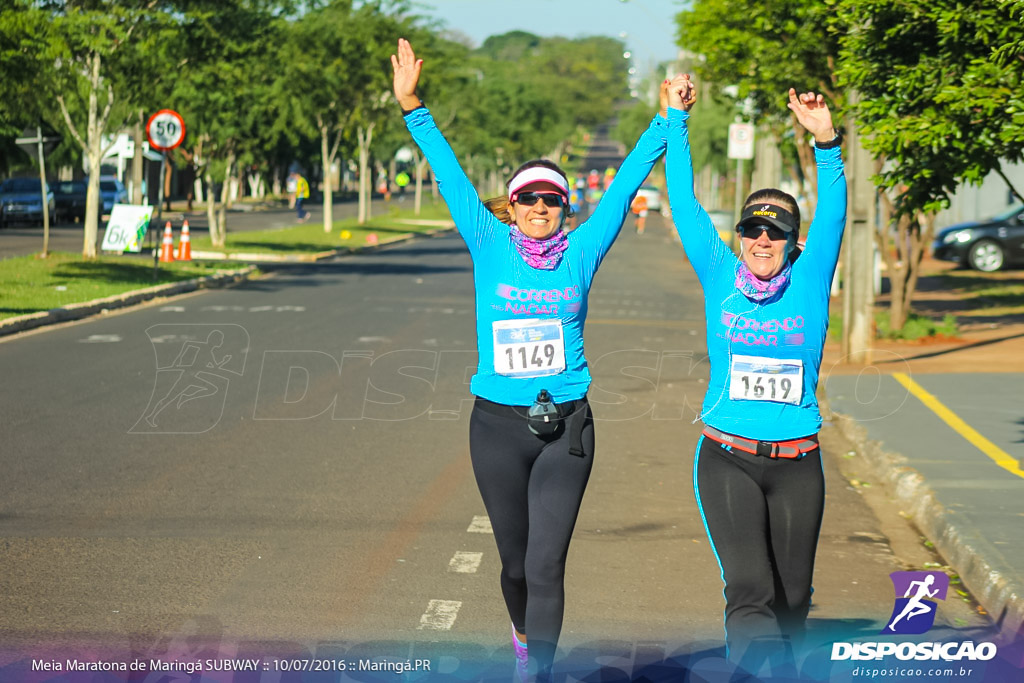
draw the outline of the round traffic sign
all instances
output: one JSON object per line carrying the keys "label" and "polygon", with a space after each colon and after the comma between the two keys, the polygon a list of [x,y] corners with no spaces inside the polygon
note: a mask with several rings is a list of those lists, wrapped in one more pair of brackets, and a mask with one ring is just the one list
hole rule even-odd
{"label": "round traffic sign", "polygon": [[167,109],[163,109],[152,115],[147,122],[146,129],[147,136],[150,146],[154,149],[163,151],[173,149],[180,145],[183,141],[185,136],[185,127],[183,119],[177,112]]}
{"label": "round traffic sign", "polygon": [[755,135],[754,126],[748,123],[737,123],[729,124],[728,135],[728,146],[727,157],[731,159],[752,159],[754,155],[754,139]]}
{"label": "round traffic sign", "polygon": [[748,144],[753,137],[754,131],[753,124],[741,123],[730,124],[729,130],[729,134],[732,141],[741,144]]}

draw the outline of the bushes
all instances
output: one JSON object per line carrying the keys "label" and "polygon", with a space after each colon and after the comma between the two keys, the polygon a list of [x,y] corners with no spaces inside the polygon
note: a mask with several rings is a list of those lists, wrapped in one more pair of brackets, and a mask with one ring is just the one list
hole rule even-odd
{"label": "bushes", "polygon": [[[914,313],[910,313],[905,324],[902,329],[893,330],[889,325],[889,311],[876,311],[874,317],[876,338],[881,339],[913,341],[928,338],[951,338],[956,336],[958,332],[958,325],[956,317],[948,313],[941,321],[936,321],[930,318]],[[829,334],[832,339],[838,341],[842,339],[843,320],[839,314],[831,314],[829,324]]]}

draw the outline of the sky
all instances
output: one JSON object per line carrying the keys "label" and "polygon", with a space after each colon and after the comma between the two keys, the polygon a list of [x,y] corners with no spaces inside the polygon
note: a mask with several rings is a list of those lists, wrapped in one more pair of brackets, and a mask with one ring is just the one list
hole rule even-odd
{"label": "sky", "polygon": [[416,5],[420,13],[443,20],[447,27],[465,33],[478,45],[489,36],[521,29],[542,36],[558,35],[572,38],[593,35],[602,35],[621,38],[625,43],[639,72],[644,73],[659,62],[674,59],[677,51],[674,40],[676,26],[674,18],[686,3],[677,0],[419,0]]}

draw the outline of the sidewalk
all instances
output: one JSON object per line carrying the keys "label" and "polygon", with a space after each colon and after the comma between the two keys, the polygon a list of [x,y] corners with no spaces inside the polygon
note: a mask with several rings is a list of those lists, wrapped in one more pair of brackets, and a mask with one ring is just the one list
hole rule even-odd
{"label": "sidewalk", "polygon": [[823,403],[823,415],[857,445],[858,452],[903,511],[941,554],[1008,639],[1024,637],[1024,430],[1024,410],[1020,401],[1024,372],[1024,323],[973,327],[958,340],[927,344],[877,342],[872,365],[866,367],[841,364],[838,344],[828,344],[822,366],[823,383],[828,401]]}

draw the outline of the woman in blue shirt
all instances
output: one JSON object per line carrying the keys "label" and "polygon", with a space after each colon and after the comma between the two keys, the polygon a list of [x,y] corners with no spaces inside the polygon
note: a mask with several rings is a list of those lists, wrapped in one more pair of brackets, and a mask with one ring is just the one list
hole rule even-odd
{"label": "woman in blue shirt", "polygon": [[704,289],[711,377],[700,416],[705,424],[695,460],[695,493],[725,584],[725,628],[730,659],[755,673],[764,659],[784,652],[784,641],[801,637],[810,604],[813,566],[824,501],[824,482],[817,434],[822,423],[815,394],[827,327],[829,295],[845,222],[847,194],[838,136],[822,95],[789,91],[789,108],[814,138],[818,180],[818,201],[805,250],[797,251],[801,215],[795,198],[777,189],[758,190],[747,198],[737,228],[740,235],[740,254],[737,258],[721,239],[695,196],[686,122],[696,94],[690,80],[680,77],[669,86],[668,190],[674,219],[684,247]]}
{"label": "woman in blue shirt", "polygon": [[556,164],[540,159],[523,164],[508,182],[505,196],[482,202],[416,92],[422,63],[404,38],[392,58],[395,94],[404,114],[407,127],[430,164],[458,230],[473,259],[479,364],[469,389],[477,396],[470,422],[470,451],[475,475],[492,526],[502,565],[501,587],[513,628],[513,639],[520,679],[549,677],[563,618],[565,564],[570,540],[591,469],[594,446],[593,420],[586,396],[591,380],[582,345],[589,289],[598,267],[619,233],[635,193],[664,150],[667,121],[657,115],[624,162],[614,181],[588,220],[570,233],[562,228],[570,214],[568,178]]}

